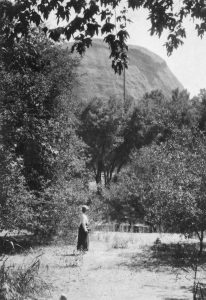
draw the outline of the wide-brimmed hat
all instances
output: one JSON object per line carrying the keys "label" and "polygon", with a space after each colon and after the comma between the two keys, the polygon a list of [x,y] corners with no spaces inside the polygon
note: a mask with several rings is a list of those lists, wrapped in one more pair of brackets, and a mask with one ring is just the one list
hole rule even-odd
{"label": "wide-brimmed hat", "polygon": [[83,209],[89,210],[89,207],[87,205],[83,205],[82,208],[85,208]]}

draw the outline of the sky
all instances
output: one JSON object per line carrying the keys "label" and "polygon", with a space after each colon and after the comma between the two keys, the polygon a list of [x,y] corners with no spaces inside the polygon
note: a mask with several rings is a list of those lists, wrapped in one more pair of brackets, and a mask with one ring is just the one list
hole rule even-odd
{"label": "sky", "polygon": [[133,23],[128,26],[128,31],[130,35],[128,42],[129,44],[142,46],[157,54],[164,59],[169,67],[173,73],[182,84],[190,93],[191,96],[197,95],[202,88],[206,88],[206,36],[202,39],[198,37],[192,20],[188,19],[185,24],[187,33],[187,36],[185,40],[183,45],[176,50],[174,50],[172,55],[168,57],[167,55],[166,48],[163,46],[166,41],[167,34],[165,32],[161,38],[155,36],[151,36],[149,32],[150,24],[147,18],[147,13],[145,10],[135,11],[130,10],[128,15],[132,19]]}
{"label": "sky", "polygon": [[[164,59],[170,69],[177,78],[188,91],[192,97],[198,94],[201,88],[206,88],[206,36],[202,39],[198,37],[192,20],[188,19],[185,23],[187,36],[184,40],[184,44],[177,49],[173,51],[172,55],[168,57],[164,44],[166,41],[167,36],[166,31],[160,38],[157,36],[151,36],[149,32],[150,24],[147,18],[148,13],[145,9],[135,10],[128,10],[128,16],[133,22],[128,25],[127,29],[130,35],[128,40],[128,44],[142,46],[155,53]],[[47,24],[53,27],[56,22],[55,22],[54,14]],[[176,4],[180,5],[181,0],[176,0]],[[101,36],[97,37],[101,39]]]}

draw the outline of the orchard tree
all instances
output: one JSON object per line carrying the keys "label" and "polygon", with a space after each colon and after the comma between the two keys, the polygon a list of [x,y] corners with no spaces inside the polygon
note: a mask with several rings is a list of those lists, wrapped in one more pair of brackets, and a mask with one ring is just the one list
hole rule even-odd
{"label": "orchard tree", "polygon": [[132,149],[139,149],[144,146],[148,145],[155,141],[155,142],[159,143],[164,141],[170,137],[174,129],[183,127],[184,126],[192,127],[197,125],[199,112],[189,99],[189,94],[184,90],[180,92],[179,89],[172,91],[171,98],[166,99],[161,91],[155,90],[149,93],[146,93],[133,110],[131,114],[128,118],[126,124],[123,135],[124,137],[124,142],[122,148],[126,158],[126,153],[130,153]]}
{"label": "orchard tree", "polygon": [[145,219],[155,225],[161,226],[165,229],[173,232],[190,233],[196,233],[199,238],[200,244],[199,252],[202,254],[204,233],[206,229],[206,203],[205,201],[206,159],[205,155],[206,151],[206,142],[205,137],[201,132],[186,128],[173,132],[172,138],[158,146],[154,144],[152,147],[141,149],[139,154],[134,155],[131,176],[136,177],[136,184],[140,187],[141,201],[146,212]]}
{"label": "orchard tree", "polygon": [[177,1],[173,0],[154,0],[156,1],[142,0],[138,1],[134,0],[128,0],[126,3],[121,0],[92,0],[88,1],[84,0],[80,1],[66,0],[46,0],[40,2],[36,0],[20,0],[12,1],[4,0],[0,2],[0,19],[6,19],[1,30],[11,44],[15,40],[20,40],[22,36],[27,36],[31,24],[38,26],[42,25],[49,18],[51,14],[55,14],[56,18],[58,24],[56,28],[50,29],[45,26],[43,30],[54,40],[58,42],[63,35],[68,41],[73,38],[75,42],[72,49],[76,49],[81,55],[92,43],[92,38],[101,31],[101,33],[104,37],[104,41],[109,45],[112,61],[112,66],[116,72],[121,73],[124,67],[127,67],[127,47],[126,42],[129,35],[127,31],[127,23],[131,21],[127,17],[127,9],[137,10],[144,7],[148,12],[148,18],[151,24],[150,30],[150,34],[161,36],[163,31],[168,31],[168,36],[165,44],[168,54],[171,54],[173,50],[183,43],[184,38],[186,38],[186,30],[184,24],[185,19],[188,17],[192,18],[198,36],[203,37],[206,29],[205,23],[206,21],[206,12],[204,0],[185,0],[177,5]]}
{"label": "orchard tree", "polygon": [[110,216],[113,220],[123,221],[125,219],[132,223],[139,219],[144,219],[144,221],[155,229],[163,229],[164,231],[177,232],[184,234],[196,233],[199,239],[199,255],[201,255],[203,250],[204,234],[206,230],[206,203],[205,199],[206,171],[206,140],[204,135],[198,130],[193,130],[186,128],[177,129],[173,132],[172,137],[165,142],[158,145],[154,143],[150,146],[144,147],[132,154],[130,164],[121,173],[116,184],[112,184],[109,190],[105,190],[105,201],[109,208]]}
{"label": "orchard tree", "polygon": [[135,108],[130,121],[128,124],[128,133],[127,144],[129,141],[133,141],[134,145],[137,149],[141,148],[143,146],[148,145],[155,141],[158,142],[162,142],[170,137],[174,129],[181,128],[185,126],[191,128],[197,125],[199,117],[198,116],[199,112],[197,108],[193,105],[192,101],[190,101],[188,92],[186,90],[180,91],[177,89],[172,91],[171,97],[166,98],[161,91],[157,90],[145,94],[143,98],[139,101],[136,108]]}
{"label": "orchard tree", "polygon": [[118,178],[117,182],[112,182],[109,189],[104,189],[103,196],[103,200],[105,204],[105,207],[109,207],[105,213],[105,214],[108,219],[108,215],[112,221],[115,221],[120,223],[126,221],[130,223],[128,224],[133,224],[137,222],[144,219],[146,212],[141,198],[142,184],[141,180],[138,180],[138,177],[132,173],[130,165],[123,169]]}

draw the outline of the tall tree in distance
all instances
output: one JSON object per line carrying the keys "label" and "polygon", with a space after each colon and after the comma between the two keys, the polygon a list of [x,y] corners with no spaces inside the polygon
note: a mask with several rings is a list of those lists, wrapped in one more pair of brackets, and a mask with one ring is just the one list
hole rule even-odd
{"label": "tall tree in distance", "polygon": [[114,156],[116,150],[122,142],[123,138],[124,114],[123,107],[119,101],[115,99],[109,99],[108,101],[96,98],[92,100],[83,110],[81,115],[81,119],[80,134],[87,145],[90,157],[90,165],[95,175],[95,179],[97,184],[101,183],[102,179],[102,176],[104,176],[106,186],[111,180],[115,170],[118,166]]}
{"label": "tall tree in distance", "polygon": [[118,174],[123,167],[129,162],[131,152],[138,149],[155,142],[160,143],[168,139],[176,128],[181,128],[184,126],[193,127],[197,122],[197,117],[191,102],[190,103],[188,93],[185,91],[174,90],[171,95],[171,99],[166,99],[161,91],[156,90],[145,94],[143,98],[135,105],[131,101],[126,110],[121,102],[116,99],[110,99],[107,101],[103,99],[93,99],[84,108],[80,117],[81,121],[80,134],[87,145],[90,157],[90,166],[94,172],[97,184],[101,182],[103,177],[107,186],[110,183],[113,176]]}

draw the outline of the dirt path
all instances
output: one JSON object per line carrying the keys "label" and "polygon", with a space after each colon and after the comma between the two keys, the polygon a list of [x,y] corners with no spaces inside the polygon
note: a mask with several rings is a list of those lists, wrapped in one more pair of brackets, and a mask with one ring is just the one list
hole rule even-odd
{"label": "dirt path", "polygon": [[73,256],[73,248],[64,247],[51,249],[44,254],[42,258],[42,274],[45,280],[53,283],[54,289],[51,293],[50,297],[41,299],[50,299],[55,300],[59,299],[60,294],[63,293],[68,297],[68,300],[151,300],[160,299],[169,300],[182,299],[192,299],[192,294],[190,289],[192,283],[191,278],[187,278],[185,273],[179,274],[178,278],[172,269],[158,266],[148,265],[147,256],[143,256],[144,248],[138,246],[134,243],[124,249],[114,249],[109,242],[94,239],[91,243],[90,252],[82,256]]}
{"label": "dirt path", "polygon": [[[156,265],[148,259],[150,255],[145,249],[145,245],[151,245],[158,236],[154,234],[119,234],[119,236],[110,233],[106,234],[99,233],[92,236],[91,240],[90,251],[86,254],[81,256],[74,255],[75,247],[67,246],[51,246],[36,250],[26,255],[16,255],[10,258],[12,263],[19,264],[26,264],[41,253],[41,258],[40,277],[48,284],[54,286],[50,290],[50,294],[37,300],[58,300],[62,293],[66,295],[68,300],[168,300],[192,300],[191,286],[193,281],[191,275],[181,272],[177,278],[176,271],[167,266]],[[173,235],[161,236],[161,240],[168,239],[169,242],[176,241],[178,237]]]}

